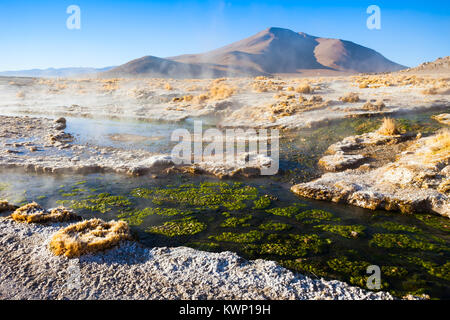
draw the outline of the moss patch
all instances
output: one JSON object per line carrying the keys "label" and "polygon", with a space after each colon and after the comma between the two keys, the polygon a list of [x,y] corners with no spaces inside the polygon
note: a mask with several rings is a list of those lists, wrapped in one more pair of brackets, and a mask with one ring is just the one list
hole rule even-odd
{"label": "moss patch", "polygon": [[69,205],[72,209],[85,210],[96,212],[104,213],[109,212],[114,208],[121,208],[129,206],[132,204],[126,197],[122,196],[114,196],[107,193],[101,193],[101,194],[89,196],[87,199],[76,200],[64,201],[56,201],[60,204]]}
{"label": "moss patch", "polygon": [[182,219],[166,222],[160,226],[154,226],[147,229],[146,232],[163,235],[169,237],[192,235],[202,232],[206,229],[206,224],[199,221],[191,217],[187,217]]}
{"label": "moss patch", "polygon": [[260,241],[264,235],[261,231],[253,230],[246,233],[239,233],[225,232],[219,235],[215,236],[211,236],[208,238],[218,241],[225,242],[246,243],[250,243],[258,241]]}
{"label": "moss patch", "polygon": [[186,245],[200,250],[209,251],[211,251],[216,250],[220,248],[220,245],[214,242],[191,242]]}
{"label": "moss patch", "polygon": [[142,224],[144,220],[147,216],[154,215],[168,216],[187,215],[192,214],[192,211],[181,210],[174,208],[156,208],[152,208],[136,209],[123,212],[117,216],[126,221],[131,225],[138,225]]}
{"label": "moss patch", "polygon": [[222,227],[236,227],[240,226],[243,227],[247,227],[251,225],[247,223],[245,223],[253,217],[251,215],[247,215],[245,216],[240,218],[236,217],[232,217],[228,218],[222,223],[219,225]]}
{"label": "moss patch", "polygon": [[380,227],[384,229],[392,232],[401,231],[415,233],[421,232],[421,229],[418,228],[414,226],[409,226],[388,221],[380,223],[377,223],[372,226],[376,227]]}
{"label": "moss patch", "polygon": [[258,192],[256,188],[249,186],[245,186],[241,183],[230,184],[222,182],[205,182],[198,185],[192,184],[186,184],[178,186],[168,186],[168,188],[158,188],[150,189],[140,188],[134,189],[131,193],[132,197],[151,199],[153,203],[158,205],[167,204],[173,204],[187,206],[194,206],[201,210],[209,209],[214,210],[221,208],[229,210],[240,210],[246,208],[245,201],[256,199]]}
{"label": "moss patch", "polygon": [[301,257],[306,255],[309,253],[317,253],[322,252],[325,246],[331,243],[331,241],[327,239],[322,239],[318,236],[314,234],[302,235],[290,234],[286,236],[282,236],[277,234],[272,234],[268,236],[268,242],[260,245],[247,246],[245,250],[251,254],[268,255],[274,255],[286,257]]}
{"label": "moss patch", "polygon": [[438,229],[442,231],[449,232],[450,234],[450,223],[448,218],[439,217],[431,215],[416,215],[415,217],[420,220],[428,226],[434,228]]}
{"label": "moss patch", "polygon": [[265,209],[269,207],[271,203],[270,197],[266,195],[265,195],[254,201],[254,204],[253,209]]}
{"label": "moss patch", "polygon": [[378,233],[373,236],[374,237],[370,240],[369,245],[374,246],[385,248],[413,249],[417,249],[431,251],[439,250],[440,247],[432,243],[414,239],[410,236],[402,234],[382,234]]}
{"label": "moss patch", "polygon": [[363,235],[364,233],[365,227],[361,225],[318,225],[314,227],[325,231],[340,235],[341,236],[347,238],[357,238]]}
{"label": "moss patch", "polygon": [[298,258],[300,259],[290,260],[284,260],[280,261],[281,265],[292,270],[294,270],[298,271],[302,273],[307,273],[312,274],[317,277],[324,277],[328,275],[328,273],[325,269],[320,263],[314,262],[309,261],[307,258]]}
{"label": "moss patch", "polygon": [[292,228],[292,226],[284,223],[274,222],[276,221],[271,221],[260,225],[258,228],[262,230],[273,231],[281,231],[288,230]]}
{"label": "moss patch", "polygon": [[330,221],[332,220],[337,221],[340,219],[334,217],[332,213],[323,210],[313,209],[311,210],[307,210],[302,212],[297,215],[296,214],[296,219],[304,223],[310,224],[311,223],[318,223],[322,221],[326,221],[326,220]]}
{"label": "moss patch", "polygon": [[267,213],[270,213],[274,215],[287,217],[291,217],[297,213],[300,209],[301,206],[303,206],[303,204],[294,204],[296,205],[286,207],[278,208],[274,208],[266,210]]}

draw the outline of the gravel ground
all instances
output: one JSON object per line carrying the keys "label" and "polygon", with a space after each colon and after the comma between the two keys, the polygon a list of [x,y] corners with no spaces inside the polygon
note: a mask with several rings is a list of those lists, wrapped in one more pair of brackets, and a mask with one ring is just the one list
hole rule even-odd
{"label": "gravel ground", "polygon": [[75,259],[53,256],[48,249],[48,243],[53,233],[66,224],[39,225],[31,225],[15,222],[7,218],[0,218],[0,299],[393,299],[389,293],[381,292],[375,293],[351,286],[339,281],[328,281],[295,274],[271,261],[259,260],[247,261],[230,252],[214,253],[204,252],[184,247],[171,248],[163,247],[148,249],[135,242],[124,242],[121,246],[104,252]]}

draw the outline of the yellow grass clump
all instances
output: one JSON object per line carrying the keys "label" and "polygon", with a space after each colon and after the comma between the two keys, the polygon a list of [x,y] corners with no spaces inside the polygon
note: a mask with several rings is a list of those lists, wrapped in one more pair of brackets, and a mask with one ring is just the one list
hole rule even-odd
{"label": "yellow grass clump", "polygon": [[351,93],[350,93],[345,96],[340,97],[339,100],[343,102],[350,103],[355,103],[360,101],[358,94],[353,92]]}
{"label": "yellow grass clump", "polygon": [[32,202],[17,209],[11,214],[11,218],[16,221],[20,222],[35,223],[54,222],[58,222],[67,221],[78,217],[64,207],[59,207],[51,210],[51,211],[44,210],[41,206],[34,202]]}
{"label": "yellow grass clump", "polygon": [[304,85],[301,85],[294,90],[298,93],[307,94],[313,93],[314,89],[308,84]]}
{"label": "yellow grass clump", "polygon": [[399,134],[398,128],[395,120],[391,118],[385,118],[387,117],[383,118],[383,122],[381,126],[377,131],[379,134],[386,135],[395,135]]}
{"label": "yellow grass clump", "polygon": [[433,87],[422,90],[421,93],[425,95],[445,95],[450,94],[450,89],[443,88],[439,86],[433,86]]}
{"label": "yellow grass clump", "polygon": [[58,231],[52,238],[49,245],[51,252],[56,255],[63,255],[70,258],[80,256],[84,254],[96,252],[110,248],[116,245],[121,241],[131,239],[130,231],[127,223],[123,221],[114,221],[106,222],[100,219],[90,219],[69,226]]}
{"label": "yellow grass clump", "polygon": [[257,76],[253,79],[256,80],[268,80],[269,78],[265,76]]}
{"label": "yellow grass clump", "polygon": [[380,111],[384,109],[385,108],[385,104],[381,101],[378,101],[374,103],[368,102],[365,103],[362,108],[363,110],[372,111]]}
{"label": "yellow grass clump", "polygon": [[444,179],[440,184],[436,190],[444,194],[449,194],[450,192],[450,179]]}
{"label": "yellow grass clump", "polygon": [[9,204],[9,202],[5,200],[0,200],[0,213],[3,212],[12,211],[16,209],[17,209],[17,207],[13,205]]}
{"label": "yellow grass clump", "polygon": [[172,100],[172,102],[188,102],[192,101],[194,97],[191,95],[184,95],[186,96],[178,97],[174,97]]}
{"label": "yellow grass clump", "polygon": [[301,95],[298,100],[294,99],[295,95],[288,96],[286,95],[284,100],[278,102],[272,105],[271,105],[270,109],[273,116],[279,117],[283,117],[290,116],[294,114],[312,110],[320,109],[329,106],[330,101],[324,101],[322,97],[318,95],[314,95],[308,100]]}
{"label": "yellow grass clump", "polygon": [[119,89],[119,85],[120,79],[118,78],[114,78],[112,79],[105,79],[100,81],[102,84],[102,89],[100,89],[104,92],[108,92],[110,93]]}
{"label": "yellow grass clump", "polygon": [[235,89],[225,84],[217,84],[219,85],[215,85],[210,88],[209,95],[210,99],[217,100],[225,99],[230,97],[235,93]]}
{"label": "yellow grass clump", "polygon": [[439,132],[439,133],[432,137],[427,141],[427,144],[430,148],[429,154],[438,155],[443,155],[447,157],[450,157],[450,129],[444,129]]}
{"label": "yellow grass clump", "polygon": [[166,83],[164,86],[164,89],[169,91],[173,90],[173,88],[171,84],[170,83]]}

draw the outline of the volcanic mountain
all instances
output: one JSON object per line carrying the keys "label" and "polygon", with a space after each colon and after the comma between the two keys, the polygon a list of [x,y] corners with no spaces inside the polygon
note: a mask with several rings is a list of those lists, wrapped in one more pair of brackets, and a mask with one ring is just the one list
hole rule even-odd
{"label": "volcanic mountain", "polygon": [[315,37],[302,32],[298,33],[287,29],[273,27],[262,31],[253,36],[212,51],[204,53],[182,55],[163,59],[149,56],[134,60],[106,72],[104,74],[113,75],[188,77],[210,77],[244,75],[293,74],[312,70],[319,71],[328,71],[340,73],[364,73],[397,71],[406,68],[389,60],[376,51],[349,41],[337,39]]}

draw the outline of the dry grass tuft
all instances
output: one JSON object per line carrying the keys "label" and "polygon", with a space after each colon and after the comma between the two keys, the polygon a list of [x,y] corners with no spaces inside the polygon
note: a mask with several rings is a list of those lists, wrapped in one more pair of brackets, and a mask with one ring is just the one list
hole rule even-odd
{"label": "dry grass tuft", "polygon": [[440,184],[437,189],[437,191],[442,193],[445,194],[449,194],[450,192],[450,178],[446,178],[448,179],[444,179]]}
{"label": "dry grass tuft", "polygon": [[314,92],[314,89],[308,84],[304,85],[301,85],[294,90],[298,93],[306,94],[310,94]]}
{"label": "dry grass tuft", "polygon": [[427,141],[427,144],[430,148],[429,154],[438,155],[436,154],[450,156],[450,129],[444,129],[439,132],[439,133],[432,137]]}
{"label": "dry grass tuft", "polygon": [[450,89],[440,86],[433,86],[433,87],[422,90],[421,93],[425,95],[446,95],[450,94]]}
{"label": "dry grass tuft", "polygon": [[381,126],[377,131],[379,134],[386,135],[395,135],[399,134],[398,128],[395,120],[391,118],[385,118],[387,117],[383,118],[383,122]]}
{"label": "dry grass tuft", "polygon": [[368,102],[365,103],[362,108],[363,110],[372,111],[380,111],[384,109],[385,108],[385,104],[381,101],[378,101],[374,103]]}
{"label": "dry grass tuft", "polygon": [[13,211],[17,209],[17,206],[16,206],[9,204],[9,202],[5,200],[0,200],[0,213],[2,212]]}
{"label": "dry grass tuft", "polygon": [[127,222],[121,221],[114,221],[106,222],[100,219],[92,219],[73,224],[58,231],[51,240],[49,246],[54,255],[63,255],[70,258],[79,256],[84,254],[96,252],[110,248],[116,245],[121,241],[132,239]]}
{"label": "dry grass tuft", "polygon": [[236,90],[233,88],[225,84],[216,84],[218,85],[213,85],[210,89],[209,94],[209,98],[215,100],[220,100],[225,99],[230,97],[234,94]]}
{"label": "dry grass tuft", "polygon": [[17,209],[11,214],[11,218],[16,221],[22,222],[33,223],[56,222],[68,221],[77,218],[72,212],[63,207],[59,207],[49,211],[45,210],[38,204],[34,202],[23,206]]}
{"label": "dry grass tuft", "polygon": [[360,101],[358,94],[353,92],[351,93],[350,93],[345,96],[340,97],[339,100],[343,102],[350,103],[355,103]]}

